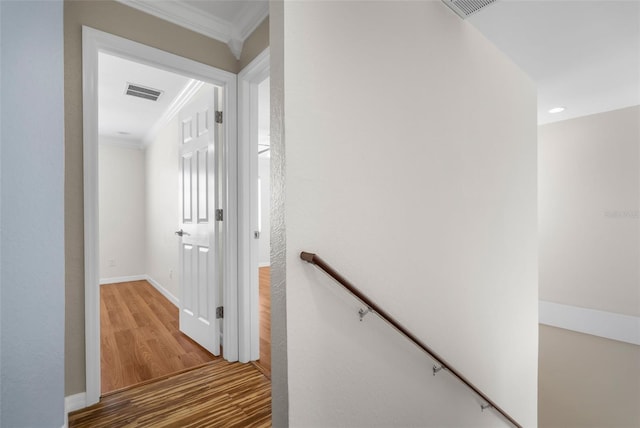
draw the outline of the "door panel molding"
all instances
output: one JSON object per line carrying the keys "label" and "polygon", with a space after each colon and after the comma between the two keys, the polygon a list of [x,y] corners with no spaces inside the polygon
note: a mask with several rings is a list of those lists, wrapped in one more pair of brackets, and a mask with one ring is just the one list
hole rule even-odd
{"label": "door panel molding", "polygon": [[225,219],[221,234],[224,241],[228,243],[224,256],[223,290],[225,311],[224,334],[225,340],[223,357],[231,361],[236,361],[238,356],[237,331],[237,186],[237,165],[236,140],[237,136],[236,107],[237,102],[236,75],[228,72],[114,35],[83,26],[83,106],[84,224],[85,310],[86,393],[86,404],[91,405],[99,402],[100,392],[100,324],[98,220],[98,53],[104,52],[151,66],[181,74],[223,88],[223,103],[226,113],[221,137],[225,158],[223,174],[226,178],[224,198],[221,203],[225,213]]}
{"label": "door panel molding", "polygon": [[[179,244],[179,261],[181,296],[179,323],[180,330],[214,355],[220,355],[220,320],[215,317],[216,308],[220,305],[220,252],[227,244],[220,240],[220,224],[215,221],[213,212],[220,200],[217,185],[220,179],[217,160],[220,145],[218,129],[212,129],[215,106],[218,102],[220,89],[210,85],[204,85],[199,93],[183,107],[179,114],[179,119],[183,124],[183,130],[178,142],[178,156],[182,161],[179,179],[179,209],[181,213]],[[187,123],[195,125],[186,128]]]}

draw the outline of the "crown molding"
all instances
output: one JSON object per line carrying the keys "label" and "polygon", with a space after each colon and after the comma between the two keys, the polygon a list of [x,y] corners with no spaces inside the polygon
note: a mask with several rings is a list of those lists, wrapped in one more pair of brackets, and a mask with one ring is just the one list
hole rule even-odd
{"label": "crown molding", "polygon": [[175,24],[207,36],[225,43],[229,41],[232,29],[230,23],[184,3],[166,1],[160,2],[156,2],[145,0],[116,0],[121,3]]}
{"label": "crown molding", "polygon": [[115,0],[121,3],[164,20],[227,44],[234,56],[239,60],[243,45],[246,39],[268,15],[268,2],[264,1],[256,2],[247,2],[239,16],[234,22],[230,22],[185,3],[177,1],[164,1],[160,2],[147,0]]}
{"label": "crown molding", "polygon": [[256,1],[252,2],[247,2],[236,20],[232,24],[232,28],[235,38],[241,40],[244,42],[264,20],[269,14],[269,5],[268,1]]}
{"label": "crown molding", "polygon": [[244,42],[262,22],[268,16],[269,8],[268,1],[261,1],[259,2],[246,2],[244,8],[239,14],[237,19],[232,24],[232,33],[231,40],[227,43],[238,60],[241,54]]}

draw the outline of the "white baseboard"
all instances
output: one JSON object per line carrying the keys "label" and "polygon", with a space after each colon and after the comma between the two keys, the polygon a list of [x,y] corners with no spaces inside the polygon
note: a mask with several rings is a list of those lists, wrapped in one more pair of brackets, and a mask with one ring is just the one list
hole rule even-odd
{"label": "white baseboard", "polygon": [[63,428],[68,428],[68,415],[69,413],[86,407],[86,392],[80,393],[65,397],[65,419],[64,423]]}
{"label": "white baseboard", "polygon": [[166,298],[173,304],[177,307],[179,307],[179,299],[165,288],[158,282],[152,278],[148,275],[144,275],[146,276],[142,279],[145,279],[155,288]]}
{"label": "white baseboard", "polygon": [[129,282],[133,281],[146,280],[148,276],[143,274],[141,275],[125,276],[121,277],[103,278],[100,279],[100,285],[107,284],[118,283]]}
{"label": "white baseboard", "polygon": [[265,262],[263,263],[259,263],[259,267],[270,267],[270,262]]}
{"label": "white baseboard", "polygon": [[640,345],[640,317],[632,316],[550,302],[540,300],[539,305],[539,323],[555,327],[633,344]]}
{"label": "white baseboard", "polygon": [[80,393],[65,397],[65,412],[67,413],[75,411],[86,407],[86,392]]}

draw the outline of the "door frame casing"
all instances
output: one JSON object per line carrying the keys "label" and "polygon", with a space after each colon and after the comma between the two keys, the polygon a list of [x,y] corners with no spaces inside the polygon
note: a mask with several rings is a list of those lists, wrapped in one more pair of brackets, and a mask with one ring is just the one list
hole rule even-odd
{"label": "door frame casing", "polygon": [[238,74],[238,117],[240,125],[238,129],[238,197],[239,204],[238,253],[238,356],[241,363],[260,359],[260,349],[258,261],[258,241],[253,236],[253,231],[258,230],[257,220],[258,204],[257,200],[258,156],[258,85],[270,75],[270,51],[267,47]]}
{"label": "door frame casing", "polygon": [[230,361],[238,361],[237,278],[237,158],[236,141],[237,135],[236,108],[237,100],[236,75],[168,52],[88,27],[82,27],[83,128],[84,238],[85,298],[86,406],[98,403],[100,396],[100,306],[99,281],[99,222],[98,141],[98,54],[103,52],[194,78],[223,88],[224,127],[222,133],[222,140],[226,171],[222,171],[222,178],[225,182],[222,206],[225,215],[222,227],[222,238],[224,243],[222,288],[225,319],[223,325],[224,348],[223,357]]}

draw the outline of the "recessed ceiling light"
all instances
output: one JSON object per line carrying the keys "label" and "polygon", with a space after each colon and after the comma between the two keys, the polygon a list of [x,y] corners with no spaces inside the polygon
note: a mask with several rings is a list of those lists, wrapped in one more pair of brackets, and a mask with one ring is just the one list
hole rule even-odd
{"label": "recessed ceiling light", "polygon": [[549,110],[548,111],[549,113],[554,114],[563,112],[567,108],[563,107],[556,107]]}

